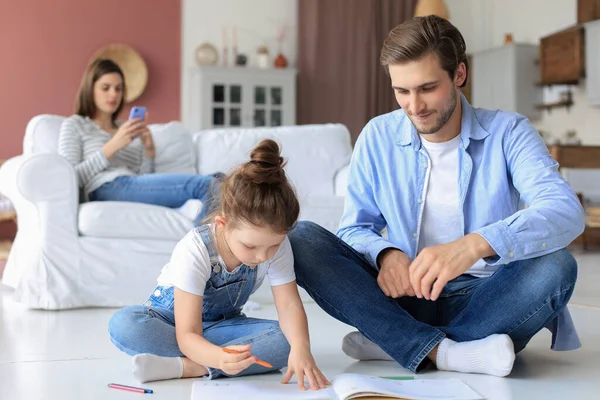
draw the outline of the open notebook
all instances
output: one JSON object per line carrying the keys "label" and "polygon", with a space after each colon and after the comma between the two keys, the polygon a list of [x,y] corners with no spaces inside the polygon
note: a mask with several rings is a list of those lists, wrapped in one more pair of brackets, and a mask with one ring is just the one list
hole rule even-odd
{"label": "open notebook", "polygon": [[383,399],[440,400],[477,400],[485,399],[460,380],[456,379],[450,379],[391,380],[372,376],[357,374],[342,374],[335,377],[330,388],[315,391],[311,390],[303,391],[299,390],[296,383],[286,385],[270,382],[248,382],[219,380],[194,382],[192,392],[192,400],[246,400],[252,398],[264,400],[286,399],[313,400]]}

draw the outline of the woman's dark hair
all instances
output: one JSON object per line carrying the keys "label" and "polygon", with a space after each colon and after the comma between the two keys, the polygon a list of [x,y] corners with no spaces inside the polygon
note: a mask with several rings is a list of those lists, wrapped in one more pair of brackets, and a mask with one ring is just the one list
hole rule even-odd
{"label": "woman's dark hair", "polygon": [[124,74],[118,65],[111,60],[105,59],[96,59],[88,66],[84,74],[79,87],[76,99],[75,108],[75,114],[92,118],[96,115],[96,105],[94,99],[94,85],[99,78],[106,74],[112,73],[116,73],[120,75],[123,81],[122,92],[122,98],[116,110],[112,115],[112,122],[115,123],[117,117],[122,110],[126,93],[126,88]]}

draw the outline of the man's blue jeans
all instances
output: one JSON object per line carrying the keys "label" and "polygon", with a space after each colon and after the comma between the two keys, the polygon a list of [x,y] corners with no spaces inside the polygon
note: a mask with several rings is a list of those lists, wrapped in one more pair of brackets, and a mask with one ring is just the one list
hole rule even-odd
{"label": "man's blue jeans", "polygon": [[516,352],[522,350],[534,335],[553,319],[567,304],[573,291],[577,275],[577,265],[571,253],[566,249],[541,257],[514,262],[500,267],[490,278],[478,278],[468,275],[463,275],[448,283],[439,299],[434,302],[414,297],[389,298],[382,292],[376,281],[378,271],[360,254],[332,233],[311,222],[302,221],[288,234],[294,253],[297,281],[326,312],[340,321],[357,328],[364,336],[379,346],[402,366],[416,373],[426,365],[426,357],[437,344],[446,337],[459,342],[476,340],[498,333],[508,334],[514,342]]}
{"label": "man's blue jeans", "polygon": [[197,225],[216,208],[219,184],[222,179],[223,174],[204,175],[184,174],[171,174],[153,173],[133,176],[122,176],[101,186],[89,195],[90,201],[118,201],[135,202],[165,206],[171,208],[178,208],[185,204],[187,200],[196,199],[203,201],[202,208],[195,221]]}

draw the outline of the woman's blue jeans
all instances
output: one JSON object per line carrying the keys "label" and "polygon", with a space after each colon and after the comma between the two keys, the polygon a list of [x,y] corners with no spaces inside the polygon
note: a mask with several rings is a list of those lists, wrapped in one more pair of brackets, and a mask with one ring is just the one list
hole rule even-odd
{"label": "woman's blue jeans", "polygon": [[171,208],[179,208],[191,199],[197,199],[203,202],[202,208],[196,219],[196,225],[200,225],[201,221],[214,210],[218,203],[219,185],[224,175],[220,173],[209,175],[151,173],[147,174],[130,176],[121,176],[110,182],[106,183],[89,194],[90,201],[116,201],[135,202],[158,205]]}

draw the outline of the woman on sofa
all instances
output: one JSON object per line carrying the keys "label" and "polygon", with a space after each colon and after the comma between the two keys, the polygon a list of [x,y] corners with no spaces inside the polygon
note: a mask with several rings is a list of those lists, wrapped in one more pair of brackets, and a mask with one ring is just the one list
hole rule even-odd
{"label": "woman on sofa", "polygon": [[57,152],[75,167],[80,187],[84,190],[85,198],[91,201],[125,201],[152,204],[173,208],[181,207],[189,199],[200,199],[204,205],[196,219],[196,225],[214,208],[214,200],[222,174],[205,176],[190,174],[163,174],[155,173],[154,165],[155,149],[153,139],[144,119],[136,118],[123,122],[118,122],[117,118],[122,109],[126,91],[126,84],[123,73],[117,64],[110,60],[98,59],[89,65],[83,77],[77,95],[74,115],[65,120],[61,127]]}

